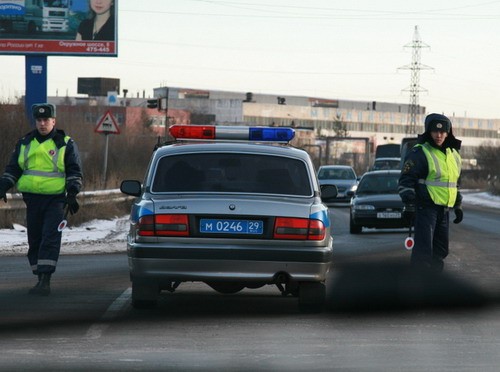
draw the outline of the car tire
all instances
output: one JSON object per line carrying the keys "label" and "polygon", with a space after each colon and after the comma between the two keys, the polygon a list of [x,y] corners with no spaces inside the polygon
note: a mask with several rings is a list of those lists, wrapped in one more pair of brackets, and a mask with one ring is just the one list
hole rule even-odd
{"label": "car tire", "polygon": [[157,301],[151,300],[132,300],[132,304],[133,308],[138,309],[150,309],[156,307],[157,303]]}
{"label": "car tire", "polygon": [[156,306],[159,292],[158,284],[148,281],[137,279],[132,279],[132,306],[137,309],[150,308]]}
{"label": "car tire", "polygon": [[324,283],[320,282],[301,282],[299,285],[298,297],[298,301],[299,311],[303,313],[318,313],[322,311],[324,307],[326,298],[326,288]]}
{"label": "car tire", "polygon": [[35,34],[37,32],[38,28],[34,22],[29,22],[27,26],[27,30],[28,34]]}
{"label": "car tire", "polygon": [[362,226],[355,224],[351,216],[350,221],[349,230],[351,234],[360,234],[362,231]]}
{"label": "car tire", "polygon": [[290,281],[286,283],[285,288],[285,294],[287,295],[289,294],[294,297],[298,297],[299,295],[299,283],[298,283],[294,281]]}

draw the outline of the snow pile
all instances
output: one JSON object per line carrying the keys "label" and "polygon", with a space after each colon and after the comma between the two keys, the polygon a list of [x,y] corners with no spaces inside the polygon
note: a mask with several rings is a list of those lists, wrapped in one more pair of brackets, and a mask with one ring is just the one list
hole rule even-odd
{"label": "snow pile", "polygon": [[[126,237],[128,229],[128,215],[114,220],[94,220],[76,227],[67,226],[63,231],[62,236],[61,254],[105,253],[122,252],[126,252]],[[13,255],[26,254],[28,248],[26,232],[26,227],[16,224],[13,229],[1,229],[0,255]]]}

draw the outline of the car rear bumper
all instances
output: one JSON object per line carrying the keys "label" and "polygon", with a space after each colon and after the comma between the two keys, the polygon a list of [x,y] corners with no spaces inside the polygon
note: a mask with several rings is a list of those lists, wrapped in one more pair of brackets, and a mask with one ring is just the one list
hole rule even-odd
{"label": "car rear bumper", "polygon": [[291,280],[300,281],[321,281],[325,280],[332,261],[332,247],[309,247],[297,248],[255,247],[242,249],[234,248],[205,248],[187,247],[177,248],[153,247],[147,245],[129,244],[128,249],[128,259],[131,276],[161,280],[184,281],[209,281],[213,280],[273,282],[278,274],[286,273]]}
{"label": "car rear bumper", "polygon": [[408,224],[402,219],[394,219],[388,218],[386,219],[382,218],[378,218],[375,216],[371,217],[353,217],[353,222],[357,225],[370,228],[401,228],[408,227]]}

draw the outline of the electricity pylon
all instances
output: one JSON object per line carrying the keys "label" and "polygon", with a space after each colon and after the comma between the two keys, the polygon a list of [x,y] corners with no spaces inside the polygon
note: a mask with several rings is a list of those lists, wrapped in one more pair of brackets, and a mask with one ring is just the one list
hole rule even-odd
{"label": "electricity pylon", "polygon": [[419,114],[419,93],[428,91],[420,86],[420,70],[432,70],[433,68],[420,63],[421,51],[422,48],[429,48],[429,45],[422,42],[418,30],[418,26],[415,26],[414,34],[412,42],[403,46],[406,48],[412,48],[412,61],[410,65],[399,67],[399,69],[409,69],[411,72],[411,82],[409,87],[402,90],[406,92],[410,92],[410,102],[408,116],[409,117],[407,131],[408,134],[416,134],[417,119]]}

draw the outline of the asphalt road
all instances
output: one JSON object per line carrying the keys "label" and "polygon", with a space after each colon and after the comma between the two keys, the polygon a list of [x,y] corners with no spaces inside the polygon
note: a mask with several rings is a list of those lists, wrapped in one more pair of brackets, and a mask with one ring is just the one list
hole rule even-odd
{"label": "asphalt road", "polygon": [[0,370],[96,370],[255,371],[260,370],[285,371],[402,371],[497,371],[500,364],[500,255],[497,211],[467,208],[464,222],[451,228],[451,253],[447,260],[445,274],[435,277],[415,276],[408,271],[409,253],[403,247],[405,230],[365,230],[359,236],[348,233],[348,209],[344,206],[332,206],[335,261],[327,285],[329,297],[325,312],[318,314],[303,314],[298,311],[295,298],[280,296],[278,290],[270,286],[256,290],[246,290],[234,295],[222,295],[199,283],[182,284],[175,293],[163,293],[156,309],[136,310],[131,307],[126,254],[62,256],[52,283],[53,293],[48,297],[33,297],[26,293],[35,282],[24,257],[1,257],[0,262]]}

